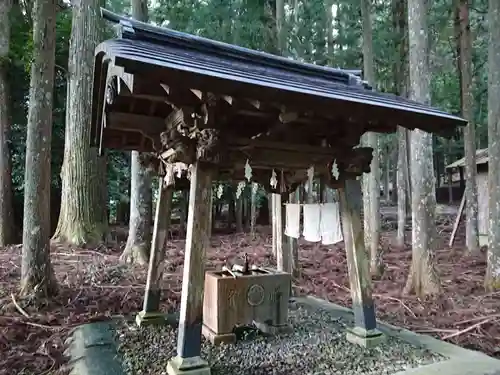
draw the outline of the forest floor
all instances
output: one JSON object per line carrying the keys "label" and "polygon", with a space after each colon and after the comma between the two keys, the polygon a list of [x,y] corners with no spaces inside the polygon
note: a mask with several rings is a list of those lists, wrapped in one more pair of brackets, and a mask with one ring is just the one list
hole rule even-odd
{"label": "forest floor", "polygon": [[[119,240],[115,246],[92,249],[79,249],[53,245],[52,261],[60,286],[59,295],[39,311],[30,307],[28,301],[16,299],[20,275],[20,245],[0,250],[0,354],[0,374],[57,374],[65,360],[63,353],[65,340],[72,327],[85,322],[107,319],[118,316],[129,316],[141,310],[146,276],[146,268],[121,264],[119,258],[126,230],[114,228]],[[418,332],[432,335],[470,349],[480,350],[495,357],[500,357],[500,293],[485,293],[482,285],[486,264],[484,251],[475,258],[463,255],[463,231],[460,231],[453,250],[446,246],[451,230],[453,216],[442,218],[438,226],[440,246],[436,254],[437,266],[444,292],[438,297],[421,300],[413,296],[403,296],[402,292],[408,273],[411,257],[410,248],[400,249],[390,245],[394,235],[394,223],[386,219],[383,226],[385,230],[381,242],[384,249],[385,273],[381,280],[374,281],[374,295],[379,319]],[[298,294],[314,295],[346,306],[350,305],[349,287],[345,255],[341,245],[326,247],[300,241],[300,262],[302,269],[300,278],[293,282]],[[230,262],[240,261],[246,251],[252,264],[272,265],[270,227],[261,227],[254,239],[248,234],[214,234],[208,254],[208,266],[220,268],[227,257]],[[166,257],[168,264],[163,283],[162,310],[169,313],[179,308],[183,259],[184,241],[172,230]]]}

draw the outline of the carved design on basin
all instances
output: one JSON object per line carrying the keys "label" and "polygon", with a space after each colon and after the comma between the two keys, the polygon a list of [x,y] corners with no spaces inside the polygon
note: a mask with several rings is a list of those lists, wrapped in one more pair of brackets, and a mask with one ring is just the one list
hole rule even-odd
{"label": "carved design on basin", "polygon": [[247,294],[247,298],[248,304],[252,306],[256,306],[261,305],[264,301],[265,293],[264,289],[261,285],[257,284],[254,284],[249,287]]}

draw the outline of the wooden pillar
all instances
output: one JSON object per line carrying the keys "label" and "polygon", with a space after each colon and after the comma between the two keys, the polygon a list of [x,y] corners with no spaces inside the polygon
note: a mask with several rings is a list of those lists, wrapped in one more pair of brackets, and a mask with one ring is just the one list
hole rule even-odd
{"label": "wooden pillar", "polygon": [[379,343],[382,336],[381,332],[377,330],[375,311],[372,295],[372,287],[369,269],[369,262],[365,248],[363,232],[360,219],[362,196],[360,182],[359,180],[349,180],[345,182],[344,187],[339,189],[339,195],[341,210],[341,215],[343,234],[347,258],[349,278],[355,323],[355,327],[347,333],[347,339],[352,342],[365,346],[373,346]]}
{"label": "wooden pillar", "polygon": [[161,293],[161,289],[160,285],[163,274],[163,263],[165,251],[165,244],[167,239],[171,216],[173,191],[173,186],[165,186],[164,180],[161,176],[159,179],[159,187],[154,224],[148,271],[145,294],[143,305],[143,310],[137,315],[136,320],[138,325],[165,324],[165,317],[160,312],[159,306]]}
{"label": "wooden pillar", "polygon": [[167,367],[167,374],[176,375],[195,370],[197,375],[210,375],[210,369],[207,362],[201,359],[201,339],[205,270],[206,235],[210,219],[210,201],[212,178],[212,174],[209,166],[198,162],[192,165],[186,240],[181,299],[180,315],[178,333],[177,356],[170,360]]}
{"label": "wooden pillar", "polygon": [[275,257],[277,262],[277,266],[278,270],[285,270],[285,268],[280,268],[287,264],[288,260],[284,258],[283,249],[284,251],[283,240],[283,236],[284,232],[283,221],[284,220],[282,200],[280,194],[274,194],[273,192],[272,197],[272,239],[272,243],[273,253]]}
{"label": "wooden pillar", "polygon": [[275,212],[277,225],[276,228],[276,238],[277,250],[276,254],[277,266],[278,271],[286,272],[291,273],[292,268],[291,249],[289,238],[290,238],[284,235],[285,217],[286,216],[285,212],[286,208],[282,199],[281,195],[277,194],[275,198],[277,207]]}
{"label": "wooden pillar", "polygon": [[[292,274],[292,279],[299,276],[299,269],[300,269],[298,252],[298,239],[290,237],[286,237],[287,253],[288,253],[289,261],[288,267],[290,267],[285,271]],[[297,190],[289,194],[289,203],[301,203],[300,195],[300,188],[297,188]],[[286,216],[284,213],[283,215],[285,218]],[[293,287],[292,289],[292,295],[293,293]]]}

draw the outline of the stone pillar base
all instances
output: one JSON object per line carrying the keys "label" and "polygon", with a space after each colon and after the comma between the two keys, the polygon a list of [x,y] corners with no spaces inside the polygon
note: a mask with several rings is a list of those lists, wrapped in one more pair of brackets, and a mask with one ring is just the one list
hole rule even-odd
{"label": "stone pillar base", "polygon": [[219,345],[223,343],[226,344],[232,344],[236,342],[236,334],[232,333],[219,334],[215,332],[208,327],[204,325],[202,327],[202,335],[214,345]]}
{"label": "stone pillar base", "polygon": [[173,358],[168,362],[167,367],[167,375],[211,375],[211,370],[207,362],[199,357],[187,358],[182,358],[177,356]]}
{"label": "stone pillar base", "polygon": [[348,330],[346,336],[347,341],[367,348],[372,348],[377,346],[383,341],[385,337],[382,332],[376,329],[368,331],[360,327],[355,327]]}
{"label": "stone pillar base", "polygon": [[265,323],[254,321],[255,326],[261,331],[266,334],[272,335],[276,335],[280,333],[290,333],[293,331],[291,326],[287,324],[279,325],[270,325]]}
{"label": "stone pillar base", "polygon": [[143,310],[136,315],[136,323],[138,326],[159,325],[157,326],[165,325],[167,324],[167,320],[165,314],[158,312],[146,312]]}

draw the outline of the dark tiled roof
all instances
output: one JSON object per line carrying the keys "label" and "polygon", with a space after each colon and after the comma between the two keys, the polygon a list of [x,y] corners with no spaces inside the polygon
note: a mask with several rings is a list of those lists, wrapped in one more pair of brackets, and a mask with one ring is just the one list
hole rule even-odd
{"label": "dark tiled roof", "polygon": [[121,39],[108,40],[100,44],[95,51],[97,55],[104,53],[119,65],[132,72],[144,72],[159,68],[182,74],[183,80],[187,77],[196,77],[195,83],[210,81],[210,85],[226,90],[229,96],[242,91],[251,98],[251,94],[272,93],[284,104],[303,101],[326,108],[333,105],[332,110],[336,111],[348,107],[351,112],[359,114],[361,112],[374,122],[393,127],[399,125],[411,128],[419,128],[439,134],[450,134],[456,126],[467,123],[462,118],[423,104],[393,95],[374,91],[352,71],[336,69],[303,63],[266,53],[227,44],[118,16],[103,9],[103,15],[106,19],[120,23]]}

